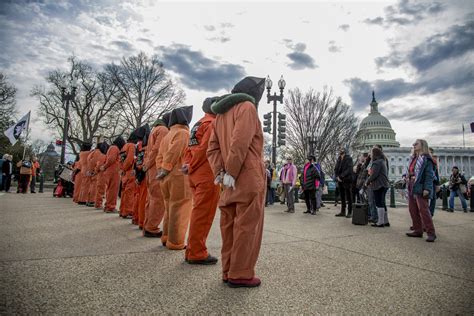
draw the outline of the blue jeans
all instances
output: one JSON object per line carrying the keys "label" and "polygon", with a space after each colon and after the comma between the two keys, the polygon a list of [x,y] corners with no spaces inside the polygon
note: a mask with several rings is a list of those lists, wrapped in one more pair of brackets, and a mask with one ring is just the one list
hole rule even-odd
{"label": "blue jeans", "polygon": [[456,194],[456,192],[459,197],[461,201],[462,207],[463,209],[467,209],[467,204],[463,194],[461,192],[459,188],[454,191],[452,190],[450,191],[449,204],[450,209],[454,209],[454,199]]}
{"label": "blue jeans", "polygon": [[377,221],[378,219],[377,209],[375,205],[375,199],[373,191],[371,188],[367,188],[367,196],[368,200],[369,214],[370,218],[374,221]]}

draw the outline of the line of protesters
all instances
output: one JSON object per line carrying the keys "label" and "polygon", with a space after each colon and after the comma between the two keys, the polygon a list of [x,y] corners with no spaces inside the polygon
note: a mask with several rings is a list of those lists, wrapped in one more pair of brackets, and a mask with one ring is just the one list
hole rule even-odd
{"label": "line of protesters", "polygon": [[[119,135],[109,147],[105,142],[99,142],[93,150],[91,144],[83,144],[78,159],[73,165],[75,186],[73,201],[79,204],[102,209],[107,213],[116,213],[117,200],[120,185],[120,206],[118,212],[121,218],[130,219],[143,230],[143,237],[161,238],[162,245],[171,250],[185,250],[184,259],[188,264],[216,265],[218,259],[208,253],[206,242],[218,205],[221,211],[220,226],[222,238],[221,260],[222,264],[222,280],[231,287],[257,287],[262,282],[255,275],[255,267],[258,257],[262,238],[265,191],[265,171],[263,161],[263,134],[256,107],[264,92],[265,78],[247,77],[235,85],[230,94],[219,97],[207,98],[203,103],[204,116],[189,130],[193,107],[181,107],[163,115],[154,122],[152,129],[147,125],[138,128],[132,132],[126,141]],[[185,236],[189,226],[187,242]]]}

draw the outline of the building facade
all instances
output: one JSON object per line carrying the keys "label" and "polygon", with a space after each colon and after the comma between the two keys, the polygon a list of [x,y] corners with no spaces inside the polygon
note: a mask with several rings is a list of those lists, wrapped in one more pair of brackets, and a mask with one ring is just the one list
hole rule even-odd
{"label": "building facade", "polygon": [[[372,91],[372,101],[370,104],[370,110],[369,115],[362,120],[357,135],[356,153],[367,152],[376,144],[381,145],[385,154],[389,161],[389,169],[388,171],[390,180],[399,180],[406,171],[411,155],[411,147],[400,147],[400,145],[396,140],[396,133],[391,127],[389,120],[382,115],[378,110],[378,104],[375,98],[375,93]],[[474,147],[440,147],[432,146],[434,151],[434,155],[438,162],[440,177],[448,178],[451,172],[453,166],[457,166],[461,172],[468,178],[474,175]]]}

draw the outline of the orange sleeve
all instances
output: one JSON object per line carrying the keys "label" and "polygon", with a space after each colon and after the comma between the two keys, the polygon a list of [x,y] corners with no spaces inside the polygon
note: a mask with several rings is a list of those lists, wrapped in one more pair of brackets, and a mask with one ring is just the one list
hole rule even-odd
{"label": "orange sleeve", "polygon": [[[207,161],[207,156],[206,154],[209,142],[209,140],[213,130],[213,126],[211,122],[205,122],[200,125],[198,130],[196,136],[200,141],[198,145],[194,146],[191,151],[189,146],[186,152],[187,154],[185,158],[187,158],[190,160],[185,160],[188,165],[189,163],[189,173],[191,173],[197,168]],[[189,155],[191,159],[188,158]]]}
{"label": "orange sleeve", "polygon": [[233,129],[229,151],[225,164],[227,173],[235,179],[237,179],[248,152],[250,145],[255,134],[255,130],[258,122],[258,118],[255,106],[250,102],[243,102],[236,111],[235,124]]}
{"label": "orange sleeve", "polygon": [[111,146],[108,150],[106,156],[106,160],[104,166],[105,170],[106,169],[116,162],[117,160],[118,162],[119,150],[117,146]]}
{"label": "orange sleeve", "polygon": [[169,132],[167,128],[163,126],[154,127],[158,129],[155,135],[155,138],[153,144],[148,144],[153,147],[151,149],[147,154],[149,157],[146,156],[146,160],[145,165],[147,170],[154,167],[156,165],[156,161],[161,143],[163,139],[168,133]]}
{"label": "orange sleeve", "polygon": [[124,161],[122,166],[122,170],[127,171],[132,168],[135,158],[135,146],[131,143],[127,143],[131,145],[127,146],[127,155],[125,161]]}
{"label": "orange sleeve", "polygon": [[161,168],[171,172],[175,165],[181,162],[182,156],[185,150],[188,143],[188,139],[189,135],[185,130],[180,130],[175,133],[171,139],[167,152],[163,154]]}
{"label": "orange sleeve", "polygon": [[214,120],[212,124],[212,131],[211,131],[206,154],[212,170],[216,177],[223,169],[224,171],[224,166],[222,154],[220,148],[219,140],[215,132],[216,124],[216,120]]}

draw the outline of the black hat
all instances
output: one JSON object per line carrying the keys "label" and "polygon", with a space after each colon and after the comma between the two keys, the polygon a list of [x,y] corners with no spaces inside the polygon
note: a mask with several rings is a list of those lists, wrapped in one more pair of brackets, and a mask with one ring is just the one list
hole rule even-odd
{"label": "black hat", "polygon": [[211,105],[215,102],[221,98],[219,97],[209,97],[205,99],[203,103],[202,109],[205,113],[210,114],[214,114],[211,109]]}
{"label": "black hat", "polygon": [[92,144],[88,142],[86,142],[82,144],[81,147],[81,151],[87,151],[91,150],[92,146]]}
{"label": "black hat", "polygon": [[234,93],[243,93],[247,94],[251,96],[255,99],[255,104],[257,105],[261,99],[265,88],[265,78],[261,78],[249,76],[243,79],[235,85],[231,92]]}
{"label": "black hat", "polygon": [[120,151],[125,144],[125,141],[123,137],[121,136],[119,136],[113,141],[113,145],[116,145],[119,149]]}
{"label": "black hat", "polygon": [[171,114],[168,127],[169,126],[170,127],[177,124],[189,126],[190,123],[192,119],[193,110],[193,106],[184,106],[186,107],[181,107],[174,109],[171,113]]}
{"label": "black hat", "polygon": [[106,154],[109,147],[109,146],[105,141],[97,144],[97,148],[99,149],[102,154]]}

